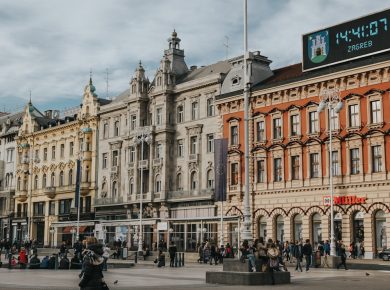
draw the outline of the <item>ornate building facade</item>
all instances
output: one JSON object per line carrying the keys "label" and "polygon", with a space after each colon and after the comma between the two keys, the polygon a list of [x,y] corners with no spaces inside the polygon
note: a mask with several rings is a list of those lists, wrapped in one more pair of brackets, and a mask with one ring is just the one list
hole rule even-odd
{"label": "ornate building facade", "polygon": [[[302,72],[301,63],[272,71],[272,76],[259,83],[254,82],[251,89],[249,130],[250,158],[250,193],[253,236],[289,241],[310,238],[315,245],[321,241],[330,239],[330,193],[329,174],[333,172],[335,238],[349,244],[356,241],[365,245],[365,258],[371,258],[390,243],[390,115],[387,110],[390,103],[390,63],[388,52],[311,72]],[[229,140],[227,201],[224,212],[234,210],[241,214],[243,210],[244,170],[244,122],[242,91],[237,90],[217,96],[216,104],[223,120],[223,136]],[[317,112],[322,90],[339,88],[341,100],[344,106],[340,113]],[[332,126],[333,148],[329,154],[329,126]]]}

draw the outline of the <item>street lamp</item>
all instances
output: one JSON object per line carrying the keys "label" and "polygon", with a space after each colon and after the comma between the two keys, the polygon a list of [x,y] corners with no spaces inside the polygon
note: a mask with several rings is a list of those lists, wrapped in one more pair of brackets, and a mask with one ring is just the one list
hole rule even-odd
{"label": "street lamp", "polygon": [[74,244],[74,239],[75,237],[74,236],[77,230],[73,227],[72,227],[70,231],[70,232],[72,235],[72,248]]}
{"label": "street lamp", "polygon": [[[143,253],[143,230],[142,226],[143,204],[143,190],[144,192],[143,183],[143,167],[144,169],[143,162],[140,167],[141,174],[140,179],[140,199],[139,220],[139,228],[138,247],[138,251],[139,253]],[[142,162],[144,159],[144,144],[145,142],[149,144],[151,143],[151,139],[152,139],[150,131],[144,129],[139,131],[136,135],[133,140],[135,144],[140,145],[141,145],[141,154]]]}
{"label": "street lamp", "polygon": [[53,249],[54,245],[54,235],[55,231],[53,227],[51,227],[49,232],[50,232],[52,239],[51,241],[52,245],[51,245]]}
{"label": "street lamp", "polygon": [[321,101],[317,109],[317,113],[321,113],[327,106],[328,110],[329,138],[329,181],[331,200],[331,235],[330,256],[336,256],[335,246],[334,227],[334,192],[333,181],[332,158],[332,128],[334,124],[332,124],[332,120],[333,114],[337,113],[338,114],[341,110],[343,108],[343,104],[340,98],[340,91],[337,87],[332,89],[325,89],[321,91],[320,96]]}

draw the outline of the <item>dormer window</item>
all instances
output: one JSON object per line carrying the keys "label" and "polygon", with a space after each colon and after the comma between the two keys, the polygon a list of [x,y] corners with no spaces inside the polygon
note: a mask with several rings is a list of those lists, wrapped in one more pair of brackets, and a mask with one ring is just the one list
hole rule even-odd
{"label": "dormer window", "polygon": [[238,86],[240,84],[240,80],[241,78],[237,76],[236,76],[232,78],[232,86]]}

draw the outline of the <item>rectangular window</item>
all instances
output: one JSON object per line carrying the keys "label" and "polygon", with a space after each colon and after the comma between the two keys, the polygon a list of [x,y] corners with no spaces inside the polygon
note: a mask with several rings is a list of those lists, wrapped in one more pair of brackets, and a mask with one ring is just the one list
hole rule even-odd
{"label": "rectangular window", "polygon": [[108,123],[104,123],[103,126],[103,138],[106,139],[108,138],[109,132],[109,128]]}
{"label": "rectangular window", "polygon": [[257,142],[261,142],[265,141],[265,123],[264,121],[260,121],[256,123],[256,138]]}
{"label": "rectangular window", "polygon": [[191,114],[192,120],[194,120],[198,119],[198,102],[193,102],[191,105]]}
{"label": "rectangular window", "polygon": [[156,125],[162,125],[162,108],[157,108],[156,111]]}
{"label": "rectangular window", "polygon": [[161,143],[158,143],[156,147],[156,158],[163,158],[163,147]]}
{"label": "rectangular window", "polygon": [[55,201],[49,201],[49,215],[55,215]]}
{"label": "rectangular window", "polygon": [[238,126],[231,126],[230,129],[231,145],[238,145]]}
{"label": "rectangular window", "polygon": [[382,122],[381,113],[381,102],[378,100],[374,100],[376,101],[371,101],[370,104],[371,122],[373,124]]}
{"label": "rectangular window", "polygon": [[291,130],[291,136],[297,136],[299,133],[299,115],[297,114],[290,116]]}
{"label": "rectangular window", "polygon": [[178,145],[177,149],[177,153],[178,157],[183,157],[184,155],[184,142],[181,138],[181,140],[178,140],[177,147]]}
{"label": "rectangular window", "polygon": [[309,112],[309,133],[312,134],[318,132],[318,113],[315,111],[311,111],[313,112]]}
{"label": "rectangular window", "polygon": [[70,142],[69,152],[70,156],[73,156],[74,152],[74,143],[72,142]]}
{"label": "rectangular window", "polygon": [[135,161],[136,154],[135,149],[134,145],[133,147],[132,145],[129,150],[130,154],[129,155],[129,161],[130,163],[134,163]]}
{"label": "rectangular window", "polygon": [[382,170],[382,163],[381,150],[381,146],[379,145],[374,145],[376,146],[372,146],[372,172],[381,172]]}
{"label": "rectangular window", "polygon": [[265,182],[265,160],[257,160],[257,183],[261,183]]}
{"label": "rectangular window", "polygon": [[108,158],[108,154],[107,153],[103,153],[102,156],[102,167],[103,169],[107,168],[107,164],[108,166],[107,162]]}
{"label": "rectangular window", "polygon": [[339,114],[334,111],[334,108],[332,108],[330,112],[331,112],[331,129],[337,131],[339,128]]}
{"label": "rectangular window", "polygon": [[48,151],[47,153],[47,148],[44,148],[43,151],[43,160],[46,161],[47,161],[47,155]]}
{"label": "rectangular window", "polygon": [[137,126],[137,120],[136,115],[131,115],[130,120],[131,118],[131,122],[130,124],[131,130],[135,130]]}
{"label": "rectangular window", "polygon": [[231,166],[231,185],[237,185],[238,183],[238,163],[232,163]]}
{"label": "rectangular window", "polygon": [[8,149],[7,152],[7,162],[13,162],[14,160],[14,149]]}
{"label": "rectangular window", "polygon": [[208,98],[210,99],[207,99],[207,116],[210,117],[214,116],[214,100],[212,98]]}
{"label": "rectangular window", "polygon": [[64,199],[59,201],[59,215],[63,215],[68,214],[70,213],[71,203],[72,203],[72,199]]}
{"label": "rectangular window", "polygon": [[33,212],[34,216],[44,216],[45,214],[45,202],[34,202],[33,205]]}
{"label": "rectangular window", "polygon": [[332,162],[331,167],[332,165],[332,172],[333,176],[338,176],[340,174],[339,171],[339,166],[338,151],[332,151],[331,162]]}
{"label": "rectangular window", "polygon": [[310,155],[310,176],[311,178],[315,178],[319,177],[319,153],[313,153],[311,154]]}
{"label": "rectangular window", "polygon": [[207,152],[210,153],[214,152],[214,135],[212,134],[208,134],[207,137]]}
{"label": "rectangular window", "polygon": [[64,158],[64,152],[65,144],[61,144],[60,147],[60,157],[63,158]]}
{"label": "rectangular window", "polygon": [[85,211],[86,213],[90,213],[91,211],[91,196],[87,196],[85,199]]}
{"label": "rectangular window", "polygon": [[281,118],[274,118],[273,121],[273,139],[278,139],[282,138],[282,133]]}
{"label": "rectangular window", "polygon": [[356,104],[349,106],[349,123],[350,127],[358,127],[360,124],[359,120],[359,116],[358,105]]}
{"label": "rectangular window", "polygon": [[350,149],[351,167],[351,175],[359,174],[360,170],[360,166],[359,149],[357,148],[353,148],[355,149]]}
{"label": "rectangular window", "polygon": [[274,176],[274,180],[275,182],[279,182],[282,181],[282,159],[280,158],[274,158],[274,166],[273,170]]}
{"label": "rectangular window", "polygon": [[112,152],[112,166],[117,166],[118,164],[118,152],[119,151],[115,150],[113,151]]}
{"label": "rectangular window", "polygon": [[197,138],[196,136],[192,136],[190,139],[190,154],[197,154]]}
{"label": "rectangular window", "polygon": [[297,156],[292,156],[291,159],[291,179],[294,180],[299,180],[300,162],[298,154]]}
{"label": "rectangular window", "polygon": [[183,106],[178,106],[177,109],[177,123],[182,123],[184,120],[184,111]]}
{"label": "rectangular window", "polygon": [[53,161],[55,159],[56,147],[54,146],[52,146],[52,150],[50,151],[52,151],[51,155],[53,155],[51,157]]}

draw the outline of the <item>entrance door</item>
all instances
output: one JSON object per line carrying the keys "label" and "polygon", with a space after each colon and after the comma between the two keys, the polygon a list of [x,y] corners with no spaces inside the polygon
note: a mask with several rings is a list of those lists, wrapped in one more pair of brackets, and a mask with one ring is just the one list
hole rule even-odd
{"label": "entrance door", "polygon": [[362,212],[357,212],[354,216],[353,226],[354,234],[353,241],[355,242],[359,242],[364,241],[364,225],[363,221],[364,217],[364,213]]}
{"label": "entrance door", "polygon": [[43,222],[38,222],[36,223],[37,231],[37,235],[36,237],[38,244],[43,245],[44,243],[44,235],[45,223]]}

